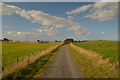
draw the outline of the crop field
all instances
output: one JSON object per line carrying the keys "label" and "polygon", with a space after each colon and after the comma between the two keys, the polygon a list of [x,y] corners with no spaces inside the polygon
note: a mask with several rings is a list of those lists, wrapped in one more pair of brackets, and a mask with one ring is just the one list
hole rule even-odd
{"label": "crop field", "polygon": [[75,43],[77,42],[73,43],[73,44],[82,48],[87,49],[85,50],[90,50],[100,54],[102,57],[103,58],[109,58],[111,62],[118,62],[118,42],[116,41],[85,41],[87,42],[83,42]]}
{"label": "crop field", "polygon": [[18,57],[18,61],[24,60],[26,57],[28,55],[40,53],[41,51],[46,49],[47,48],[51,46],[57,45],[59,43],[2,43],[2,66],[4,70],[6,68],[17,63],[17,55]]}

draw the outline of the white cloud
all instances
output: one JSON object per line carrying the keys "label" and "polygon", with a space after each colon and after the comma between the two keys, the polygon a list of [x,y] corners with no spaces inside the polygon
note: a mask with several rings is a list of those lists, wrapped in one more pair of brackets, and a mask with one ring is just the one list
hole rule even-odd
{"label": "white cloud", "polygon": [[7,34],[12,34],[12,32],[8,32]]}
{"label": "white cloud", "polygon": [[41,36],[43,35],[41,34],[30,32],[26,32],[20,31],[16,32],[18,31],[4,31],[2,35],[2,38],[6,38],[4,37],[11,39],[19,39],[17,40],[21,39],[21,40],[25,38],[26,36],[30,37]]}
{"label": "white cloud", "polygon": [[[58,28],[64,27],[68,30],[75,31],[75,32],[83,34],[86,34],[90,31],[88,30],[84,27],[83,28],[80,24],[67,19],[58,17],[57,16],[53,16],[43,12],[42,11],[30,10],[27,11],[23,9],[21,9],[15,6],[9,5],[3,3],[4,7],[3,5],[3,14],[7,15],[11,15],[11,14],[15,13],[21,16],[22,17],[26,18],[26,19],[31,21],[33,23],[38,23],[44,26],[46,26],[55,25],[57,29]],[[76,27],[77,30],[73,29],[70,28],[74,28],[72,27]],[[8,9],[8,13],[7,11]]]}
{"label": "white cloud", "polygon": [[11,37],[12,35],[12,37],[16,36],[16,32],[14,31],[4,31],[2,35],[3,39],[5,37]]}
{"label": "white cloud", "polygon": [[66,13],[68,15],[77,14],[83,12],[87,10],[92,6],[90,5],[84,5],[84,6],[76,8],[76,9],[69,12],[68,10]]}
{"label": "white cloud", "polygon": [[[2,5],[2,7],[0,7],[0,14],[5,15],[11,15],[16,12],[21,10],[20,9],[20,8],[17,7],[12,5],[7,5],[3,3],[0,2],[0,5]],[[2,11],[2,12],[1,13],[1,11]]]}
{"label": "white cloud", "polygon": [[17,32],[18,35],[21,35],[21,32]]}
{"label": "white cloud", "polygon": [[39,32],[40,32],[40,33],[44,31],[40,29],[32,29]]}
{"label": "white cloud", "polygon": [[18,35],[38,35],[36,33],[24,32],[20,32],[22,31],[15,33]]}
{"label": "white cloud", "polygon": [[101,32],[102,35],[106,34],[104,33],[106,32]]}
{"label": "white cloud", "polygon": [[61,33],[57,30],[53,30],[49,29],[51,30],[47,29],[32,29],[35,31],[40,32],[40,34],[45,35],[62,35],[62,33]]}
{"label": "white cloud", "polygon": [[15,34],[15,31],[4,31],[3,33],[8,35]]}
{"label": "white cloud", "polygon": [[68,16],[68,20],[69,19],[71,20],[75,18],[71,16]]}
{"label": "white cloud", "polygon": [[119,2],[120,0],[102,0],[99,2]]}
{"label": "white cloud", "polygon": [[93,4],[89,5],[85,5],[76,9],[66,13],[68,14],[68,15],[81,13],[82,12],[89,10],[89,14],[83,17],[84,18],[89,18],[96,19],[100,21],[104,21],[113,20],[115,19],[118,13],[118,3],[116,2],[102,2],[106,0],[104,0],[101,2],[97,2]]}
{"label": "white cloud", "polygon": [[[77,27],[77,29],[81,31],[82,28],[85,28],[83,27],[81,27],[79,23],[73,22],[73,21],[62,18],[56,16],[52,16],[48,14],[41,11],[40,11],[30,10],[32,11],[27,11],[25,12],[29,14],[27,15],[26,17],[23,13],[21,16],[21,13],[20,13],[21,17],[23,14],[24,16],[22,17],[25,17],[27,20],[29,15],[30,18],[28,19],[31,20],[33,22],[37,22],[42,25],[55,25],[57,29],[58,28],[64,27],[68,29],[72,27]],[[86,32],[84,32],[85,33],[89,30],[86,29]],[[76,30],[71,30],[74,31]],[[83,34],[83,30],[82,32]]]}
{"label": "white cloud", "polygon": [[79,26],[76,27],[75,25],[74,27],[68,28],[68,30],[72,30],[76,33],[74,34],[90,34],[91,32],[92,31],[88,31],[86,28],[82,28],[82,26],[77,27]]}
{"label": "white cloud", "polygon": [[10,36],[16,36],[29,35],[37,35],[37,33],[26,32],[18,31],[20,32],[12,31],[5,31],[4,30],[3,35]]}
{"label": "white cloud", "polygon": [[57,30],[49,30],[47,34],[48,35],[61,35],[61,33]]}
{"label": "white cloud", "polygon": [[98,2],[94,4],[93,5],[92,11],[94,12],[90,13],[90,15],[85,16],[88,17],[89,17],[93,19],[98,19],[96,20],[102,21],[115,20],[116,17],[118,13],[118,3],[104,2]]}
{"label": "white cloud", "polygon": [[62,33],[57,30],[55,30],[55,26],[54,25],[50,27],[50,28],[46,26],[42,27],[41,27],[38,29],[31,29],[38,32],[43,35],[62,35]]}

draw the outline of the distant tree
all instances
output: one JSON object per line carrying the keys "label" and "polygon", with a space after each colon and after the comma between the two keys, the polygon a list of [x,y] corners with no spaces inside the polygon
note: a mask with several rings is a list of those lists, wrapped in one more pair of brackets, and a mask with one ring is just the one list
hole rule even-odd
{"label": "distant tree", "polygon": [[37,40],[37,42],[40,42],[40,40]]}
{"label": "distant tree", "polygon": [[78,42],[76,40],[73,42]]}
{"label": "distant tree", "polygon": [[14,40],[11,39],[10,41],[12,42]]}
{"label": "distant tree", "polygon": [[42,39],[40,42],[43,43]]}
{"label": "distant tree", "polygon": [[77,42],[82,42],[80,40]]}
{"label": "distant tree", "polygon": [[61,42],[60,39],[59,42]]}
{"label": "distant tree", "polygon": [[55,42],[58,42],[56,39]]}
{"label": "distant tree", "polygon": [[70,38],[68,39],[67,39],[63,42],[68,43],[75,41],[71,38]]}
{"label": "distant tree", "polygon": [[4,41],[9,41],[9,39],[8,38],[4,38]]}

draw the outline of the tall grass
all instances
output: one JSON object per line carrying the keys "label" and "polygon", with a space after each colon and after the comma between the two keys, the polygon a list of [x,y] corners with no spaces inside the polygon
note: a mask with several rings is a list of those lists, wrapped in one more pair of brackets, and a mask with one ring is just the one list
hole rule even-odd
{"label": "tall grass", "polygon": [[17,55],[18,57],[18,61],[21,61],[25,59],[27,55],[33,54],[37,54],[37,52],[42,52],[40,51],[44,50],[49,47],[52,46],[56,45],[58,43],[2,43],[2,66],[4,70],[5,68],[9,67],[9,66],[17,63]]}
{"label": "tall grass", "polygon": [[22,79],[31,79],[38,78],[42,77],[43,74],[45,69],[48,65],[56,53],[57,51],[60,47],[59,45],[58,47],[49,53],[41,57],[33,63],[29,64],[28,66],[17,71],[9,75],[4,77],[3,79],[13,79],[17,80]]}
{"label": "tall grass", "polygon": [[109,58],[111,62],[118,62],[118,42],[116,41],[86,41],[86,42],[72,43],[75,45],[85,49],[93,51],[99,54],[104,58]]}
{"label": "tall grass", "polygon": [[[103,59],[103,60],[96,56],[98,55],[95,55],[95,57],[93,53],[93,55],[86,55],[90,53],[80,53],[80,49],[74,46],[70,46],[69,44],[68,48],[69,52],[73,58],[75,63],[76,63],[78,67],[84,78],[118,78],[118,66],[115,65],[110,63],[107,61]],[[85,50],[81,51],[84,52],[84,51]]]}

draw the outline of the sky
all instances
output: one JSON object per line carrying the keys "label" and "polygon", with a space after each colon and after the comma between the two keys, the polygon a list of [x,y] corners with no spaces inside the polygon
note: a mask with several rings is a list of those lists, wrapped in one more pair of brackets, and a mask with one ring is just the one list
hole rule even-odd
{"label": "sky", "polygon": [[118,4],[115,2],[2,2],[2,12],[0,12],[2,16],[2,36],[3,38],[6,37],[13,40],[24,40],[35,41],[39,39],[40,40],[52,41],[59,40],[63,41],[64,40],[67,38],[72,38],[75,40],[118,40]]}
{"label": "sky", "polygon": [[120,0],[0,0],[3,2],[102,2],[100,1],[105,2],[119,2]]}

